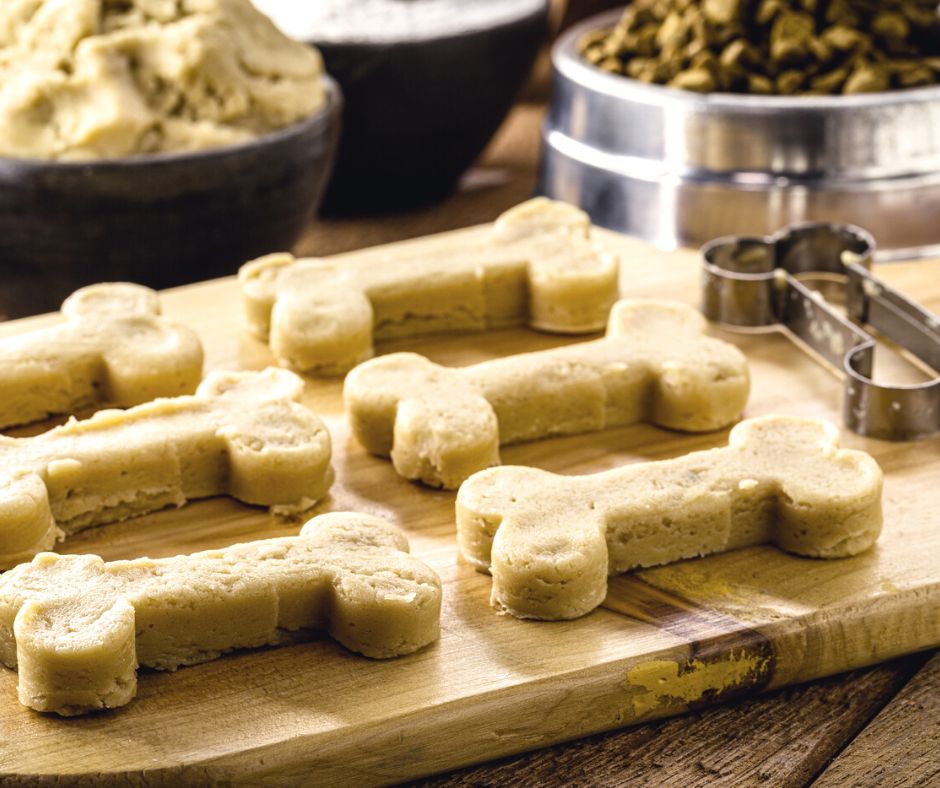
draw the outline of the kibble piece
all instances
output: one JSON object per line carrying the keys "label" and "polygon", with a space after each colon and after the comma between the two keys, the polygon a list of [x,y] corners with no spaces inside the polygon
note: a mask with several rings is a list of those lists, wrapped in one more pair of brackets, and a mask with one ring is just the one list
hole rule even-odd
{"label": "kibble piece", "polygon": [[902,14],[891,11],[883,11],[876,15],[871,25],[873,32],[887,39],[900,41],[906,39],[910,31],[910,26],[907,20]]}
{"label": "kibble piece", "polygon": [[684,70],[680,72],[668,83],[670,87],[704,93],[715,91],[716,83],[715,77],[706,69],[700,68]]}
{"label": "kibble piece", "polygon": [[801,71],[793,70],[787,70],[780,74],[776,81],[776,91],[782,95],[792,95],[798,92],[803,85],[804,75]]}
{"label": "kibble piece", "polygon": [[709,20],[717,24],[727,24],[740,17],[743,5],[742,0],[705,0],[702,4],[703,8],[704,14]]}
{"label": "kibble piece", "polygon": [[898,83],[904,87],[916,87],[930,85],[936,83],[936,78],[932,70],[925,66],[917,66],[898,75]]}
{"label": "kibble piece", "polygon": [[774,84],[769,78],[757,74],[753,74],[748,76],[748,89],[750,93],[760,95],[771,95],[774,91]]}
{"label": "kibble piece", "polygon": [[842,87],[849,75],[848,69],[840,68],[827,73],[816,76],[810,82],[810,89],[825,94],[831,94],[841,92]]}
{"label": "kibble piece", "polygon": [[815,24],[813,19],[810,15],[801,13],[788,13],[778,17],[772,28],[770,42],[770,54],[773,61],[782,64],[799,63],[806,59],[809,54],[811,41],[815,31]]}
{"label": "kibble piece", "polygon": [[843,89],[845,94],[853,94],[869,92],[877,92],[887,90],[889,86],[888,76],[885,70],[871,65],[867,66],[863,65],[855,70],[848,78]]}

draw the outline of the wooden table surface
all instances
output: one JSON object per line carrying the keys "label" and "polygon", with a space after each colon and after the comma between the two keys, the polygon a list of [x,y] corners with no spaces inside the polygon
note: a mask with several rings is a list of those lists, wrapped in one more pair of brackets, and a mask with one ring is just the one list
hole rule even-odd
{"label": "wooden table surface", "polygon": [[[421,785],[578,785],[681,786],[917,786],[940,785],[940,652],[915,655],[874,667],[680,717],[592,737],[421,781]],[[507,208],[530,196],[534,188],[538,155],[538,129],[544,109],[539,92],[520,103],[480,161],[465,177],[458,192],[442,204],[405,214],[351,219],[323,219],[313,225],[298,247],[299,254],[325,255],[490,221]]]}
{"label": "wooden table surface", "polygon": [[[422,785],[554,785],[558,784],[688,786],[712,785],[823,786],[863,786],[940,785],[940,654],[919,654],[874,667],[675,718],[593,737],[423,780]],[[296,251],[311,255],[325,255],[490,221],[505,209],[527,198],[533,191],[538,153],[538,127],[544,107],[535,95],[535,102],[520,104],[476,168],[466,175],[459,191],[443,204],[405,214],[366,218],[320,220],[311,227]]]}

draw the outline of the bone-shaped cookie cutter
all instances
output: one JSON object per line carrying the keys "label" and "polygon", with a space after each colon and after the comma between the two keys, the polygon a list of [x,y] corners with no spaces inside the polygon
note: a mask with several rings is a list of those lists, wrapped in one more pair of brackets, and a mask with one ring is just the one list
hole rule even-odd
{"label": "bone-shaped cookie cutter", "polygon": [[[875,243],[867,232],[854,226],[820,223],[794,225],[770,237],[732,236],[718,239],[704,246],[703,312],[709,320],[735,327],[760,327],[783,326],[838,371],[845,375],[844,422],[849,429],[864,436],[887,440],[916,440],[940,431],[940,376],[922,383],[887,385],[872,379],[876,342],[862,327],[867,326],[910,353],[933,370],[940,370],[940,319],[869,272]],[[804,282],[808,278],[843,286],[846,317]]]}
{"label": "bone-shaped cookie cutter", "polygon": [[642,421],[671,429],[700,433],[720,429],[739,419],[750,393],[747,360],[734,345],[706,335],[706,322],[697,310],[680,302],[625,299],[613,305],[605,338],[541,351],[514,355],[460,368],[445,368],[416,353],[394,353],[364,362],[347,375],[343,397],[355,437],[368,451],[381,456],[390,456],[397,472],[406,478],[453,489],[474,472],[499,463],[499,445],[625,426]]}
{"label": "bone-shaped cookie cutter", "polygon": [[147,558],[106,563],[99,556],[44,553],[0,576],[0,662],[19,671],[19,701],[33,709],[68,715],[124,705],[136,695],[138,664],[163,670],[204,662],[236,648],[250,648],[294,642],[310,631],[324,630],[350,650],[379,659],[409,654],[438,639],[442,584],[434,571],[409,553],[408,541],[397,528],[378,518],[356,513],[332,513],[311,519],[297,536],[254,541],[227,548],[155,560]]}
{"label": "bone-shaped cookie cutter", "polygon": [[85,407],[106,404],[127,408],[159,397],[193,393],[202,377],[203,349],[194,331],[161,318],[158,294],[151,289],[130,283],[105,283],[85,287],[72,294],[62,305],[63,323],[0,340],[0,428],[30,423],[54,415],[71,414]]}
{"label": "bone-shaped cookie cutter", "polygon": [[509,466],[490,468],[471,477],[459,489],[456,505],[458,541],[462,555],[479,569],[492,573],[492,604],[518,617],[548,620],[571,619],[588,613],[605,599],[608,575],[768,542],[797,555],[825,558],[849,557],[870,548],[882,528],[882,472],[875,460],[864,452],[838,448],[839,432],[830,422],[771,416],[742,421],[732,429],[727,447],[696,452],[668,460],[637,463],[586,476],[562,476],[531,467]]}
{"label": "bone-shaped cookie cutter", "polygon": [[85,420],[74,420],[32,438],[0,437],[0,568],[9,567],[53,546],[56,539],[89,527],[120,520],[211,495],[228,494],[242,502],[273,507],[306,509],[325,496],[333,480],[330,434],[320,419],[300,403],[304,382],[288,370],[270,368],[261,372],[213,372],[201,383],[195,395],[160,399],[124,411],[104,410]]}

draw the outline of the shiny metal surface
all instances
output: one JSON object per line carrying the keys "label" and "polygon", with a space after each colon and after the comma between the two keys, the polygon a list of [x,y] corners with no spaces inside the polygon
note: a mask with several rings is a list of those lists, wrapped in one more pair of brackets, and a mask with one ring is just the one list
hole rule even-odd
{"label": "shiny metal surface", "polygon": [[696,246],[723,234],[770,234],[789,224],[810,220],[864,225],[878,241],[879,258],[907,257],[940,251],[940,86],[888,93],[825,97],[796,97],[699,94],[646,84],[601,71],[579,58],[576,43],[585,32],[615,24],[619,11],[592,18],[567,32],[553,47],[554,88],[552,104],[544,126],[540,192],[581,205],[598,224],[648,239],[661,247]]}
{"label": "shiny metal surface", "polygon": [[[868,269],[876,246],[870,234],[854,226],[809,223],[790,227],[769,238],[734,236],[714,240],[703,247],[703,313],[711,320],[733,327],[783,327],[845,377],[843,418],[848,428],[862,435],[885,440],[915,440],[940,432],[940,376],[918,384],[886,385],[873,380],[876,341],[863,327],[868,327],[910,353],[934,370],[940,370],[940,319],[872,275]],[[829,300],[833,294],[842,305],[845,315]],[[809,283],[825,285],[814,288]]]}

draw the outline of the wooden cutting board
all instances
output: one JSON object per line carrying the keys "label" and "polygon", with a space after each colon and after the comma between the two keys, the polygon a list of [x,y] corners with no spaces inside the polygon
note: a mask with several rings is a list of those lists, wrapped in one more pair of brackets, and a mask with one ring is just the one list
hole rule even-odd
{"label": "wooden cutting board", "polygon": [[[387,461],[366,455],[351,438],[342,413],[341,381],[309,381],[308,401],[325,419],[333,435],[336,484],[318,511],[359,510],[388,517],[408,531],[414,552],[435,567],[445,583],[441,642],[413,656],[379,663],[350,654],[328,639],[278,649],[243,652],[174,673],[141,672],[138,698],[124,709],[70,720],[33,713],[16,703],[14,673],[0,669],[0,777],[0,782],[29,783],[41,775],[127,783],[199,784],[213,779],[289,785],[305,778],[331,784],[374,784],[424,775],[882,661],[940,643],[940,438],[909,444],[882,443],[845,434],[844,445],[872,452],[886,471],[884,533],[873,551],[852,559],[825,561],[793,557],[771,547],[751,548],[613,579],[606,604],[581,620],[555,623],[526,622],[498,615],[488,605],[490,578],[464,564],[455,553],[453,493],[428,490],[398,478]],[[222,498],[79,534],[67,543],[66,551],[99,553],[108,559],[168,555],[297,532],[299,526]],[[719,334],[739,344],[750,359],[754,385],[747,416],[780,413],[840,419],[841,382],[781,334]],[[691,436],[640,426],[541,442],[503,449],[506,464],[529,464],[562,473],[584,473],[725,444],[727,433]],[[164,312],[198,329],[207,348],[207,368],[261,368],[272,361],[267,347],[243,333],[236,282],[228,278],[167,292]],[[698,259],[690,252],[667,254],[609,232],[603,241],[623,256],[623,293],[698,301]],[[441,337],[383,345],[379,351],[412,349],[454,366],[572,341],[518,329],[485,334]],[[940,309],[940,262],[883,266],[879,274],[927,304]],[[356,254],[382,261],[440,243],[440,236]],[[55,319],[49,316],[0,325],[0,335],[14,334]],[[448,236],[469,238],[479,231],[471,228]]]}

